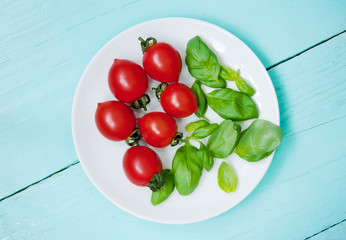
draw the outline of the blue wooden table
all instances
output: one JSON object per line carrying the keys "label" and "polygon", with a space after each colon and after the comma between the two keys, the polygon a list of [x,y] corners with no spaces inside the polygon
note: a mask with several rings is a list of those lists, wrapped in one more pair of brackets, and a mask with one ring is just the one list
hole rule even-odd
{"label": "blue wooden table", "polygon": [[[295,1],[202,1],[106,0],[63,1],[29,0],[1,0],[0,5],[0,226],[0,239],[305,239],[346,239],[346,0],[318,1],[313,0]],[[137,218],[112,205],[95,189],[82,170],[74,149],[71,132],[71,111],[73,96],[82,72],[94,54],[109,40],[123,30],[138,23],[152,19],[172,16],[196,18],[216,24],[228,30],[245,42],[256,54],[267,68],[276,89],[280,107],[281,123],[284,133],[283,141],[266,175],[254,192],[236,207],[217,217],[198,223],[183,225],[168,225],[154,223]]]}

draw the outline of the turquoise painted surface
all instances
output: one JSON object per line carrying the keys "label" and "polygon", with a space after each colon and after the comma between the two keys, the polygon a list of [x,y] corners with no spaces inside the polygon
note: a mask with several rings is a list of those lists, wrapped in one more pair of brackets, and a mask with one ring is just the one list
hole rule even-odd
{"label": "turquoise painted surface", "polygon": [[0,169],[0,199],[68,165],[77,160],[72,141],[70,125],[70,115],[73,96],[80,76],[93,55],[109,40],[121,31],[133,25],[149,19],[171,16],[193,17],[214,23],[232,32],[250,46],[264,63],[268,67],[344,30],[346,23],[346,1],[301,1],[297,2],[259,1],[220,1],[216,4],[208,1],[164,1],[131,1],[127,0],[115,1],[72,1],[26,1],[22,0],[10,1],[3,0],[0,4],[0,101],[2,105],[0,109],[1,122],[0,127],[0,155],[4,162]]}
{"label": "turquoise painted surface", "polygon": [[327,239],[331,240],[346,239],[346,222],[344,221],[334,226],[332,226],[326,230],[312,237],[311,239],[316,240],[323,240]]}
{"label": "turquoise painted surface", "polygon": [[[70,115],[73,96],[81,74],[92,57],[102,45],[121,31],[133,25],[149,19],[172,16],[194,17],[214,23],[232,32],[252,48],[267,68],[344,31],[346,27],[346,1],[220,1],[216,4],[208,1],[159,1],[147,0],[95,1],[87,0],[82,2],[74,1],[0,1],[0,135],[0,136],[0,199],[10,195],[27,186],[32,186],[0,202],[0,239],[149,239],[164,236],[168,239],[270,239],[345,239],[346,229],[346,124],[346,32],[300,55],[273,68],[269,72],[277,91],[281,114],[281,122],[285,135],[282,145],[278,150],[268,172],[260,184],[249,197],[235,208],[215,218],[200,223],[185,225],[165,225],[148,222],[132,216],[112,205],[93,187],[77,163],[59,174],[48,176],[77,161],[72,142],[70,123]],[[39,184],[33,184],[44,178]]]}
{"label": "turquoise painted surface", "polygon": [[[132,216],[114,206],[101,196],[89,182],[79,165],[75,165],[67,170],[44,181],[0,203],[1,221],[0,235],[13,239],[22,239],[29,235],[35,239],[115,239],[152,239],[154,231],[158,238],[163,236],[167,239],[301,239],[311,236],[332,225],[345,219],[346,179],[345,164],[346,154],[345,150],[346,138],[341,133],[346,132],[345,122],[346,116],[339,115],[346,112],[346,98],[344,94],[334,94],[339,90],[345,89],[346,83],[342,78],[345,70],[346,33],[303,54],[269,71],[277,91],[282,113],[282,127],[285,132],[284,140],[276,155],[268,172],[260,184],[251,195],[236,207],[220,216],[200,223],[185,225],[167,225],[152,223]],[[298,106],[309,97],[311,111],[316,113],[321,111],[321,104],[315,104],[324,101],[339,104],[335,111],[331,110],[322,116],[307,113],[305,108],[294,108],[290,106]],[[305,98],[298,96],[304,96],[313,81],[317,83],[324,81],[330,82],[333,80],[338,87],[326,88],[315,86],[321,94],[309,95]],[[339,239],[339,233],[344,231],[341,224],[341,230],[335,231],[334,239]],[[328,75],[322,74],[320,65],[328,69]],[[290,81],[305,82],[305,84],[284,84]],[[304,127],[304,122],[311,122],[310,126]],[[335,63],[327,59],[339,59]],[[325,90],[329,91],[328,95],[322,94]],[[302,115],[302,121],[296,118]]]}

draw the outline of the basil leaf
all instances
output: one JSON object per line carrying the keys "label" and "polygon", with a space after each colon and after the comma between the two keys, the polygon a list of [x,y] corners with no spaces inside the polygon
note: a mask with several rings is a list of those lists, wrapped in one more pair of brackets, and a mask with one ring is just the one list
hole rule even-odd
{"label": "basil leaf", "polygon": [[218,172],[217,178],[218,180],[218,184],[221,189],[227,193],[234,192],[236,188],[237,182],[237,177],[234,171],[229,164],[223,161],[219,167]]}
{"label": "basil leaf", "polygon": [[208,107],[207,100],[205,94],[200,85],[201,83],[197,81],[195,81],[191,88],[195,95],[197,99],[197,112],[195,112],[195,115],[200,118],[204,116],[206,112]]}
{"label": "basil leaf", "polygon": [[216,78],[218,79],[206,80],[204,80],[196,79],[204,85],[212,88],[224,88],[228,85],[227,84],[224,79],[220,78]]}
{"label": "basil leaf", "polygon": [[278,126],[268,121],[259,119],[254,121],[250,126],[242,135],[235,152],[242,158],[248,161],[253,162],[258,161],[268,156],[281,144],[282,136],[282,129]]}
{"label": "basil leaf", "polygon": [[200,157],[198,153],[198,149],[188,143],[187,144],[179,148],[176,153],[173,159],[172,166],[174,177],[174,182],[179,194],[184,195],[188,195],[194,191],[198,184],[201,176],[202,172],[203,165]]}
{"label": "basil leaf", "polygon": [[228,88],[223,88],[225,89],[215,90],[207,95],[207,100],[210,107],[221,117],[225,119],[238,120],[246,120],[258,117],[258,111],[255,103],[249,96],[245,94]]}
{"label": "basil leaf", "polygon": [[219,72],[220,70],[220,66],[216,56],[200,38],[199,36],[195,36],[195,37],[188,41],[186,52],[186,56],[185,60],[189,71],[192,76],[199,80],[207,81],[209,80],[218,79]]}
{"label": "basil leaf", "polygon": [[244,79],[239,76],[239,70],[237,71],[235,71],[229,67],[221,65],[220,71],[219,75],[222,79],[230,81],[235,81],[236,85],[239,90],[240,91],[250,96],[252,96],[254,95],[256,91],[249,85],[247,83]]}
{"label": "basil leaf", "polygon": [[200,147],[198,152],[200,157],[202,160],[203,167],[208,171],[210,171],[212,168],[214,164],[214,160],[212,155],[211,154],[208,149],[201,141],[197,140],[200,144]]}
{"label": "basil leaf", "polygon": [[225,80],[231,81],[235,81],[236,77],[237,79],[238,73],[235,71],[234,71],[230,68],[226,66],[221,65],[220,68],[219,77],[220,77]]}
{"label": "basil leaf", "polygon": [[248,85],[246,81],[239,76],[237,76],[239,77],[235,80],[237,88],[242,92],[250,96],[252,96],[257,92],[249,85]]}
{"label": "basil leaf", "polygon": [[187,132],[193,131],[199,128],[209,125],[209,122],[205,120],[197,120],[199,121],[192,122],[187,125],[186,126],[185,128]]}
{"label": "basil leaf", "polygon": [[203,84],[210,87],[217,88],[221,88],[226,87],[226,83],[223,79],[219,78],[220,66],[218,60],[216,56],[200,38],[198,35],[190,40],[187,45],[185,62],[186,62],[189,71],[191,75]]}
{"label": "basil leaf", "polygon": [[172,170],[166,169],[162,171],[163,185],[160,189],[154,192],[152,192],[151,201],[152,205],[156,206],[167,199],[173,191],[174,189],[174,178]]}
{"label": "basil leaf", "polygon": [[230,120],[224,120],[220,125],[218,129],[212,134],[208,141],[207,146],[210,152],[214,157],[221,158],[225,158],[229,156],[233,151],[237,144],[239,140],[241,129],[240,125],[237,124]]}
{"label": "basil leaf", "polygon": [[213,124],[207,125],[199,128],[194,131],[191,136],[194,138],[198,139],[202,139],[210,135],[211,134],[219,127],[218,124],[214,123]]}

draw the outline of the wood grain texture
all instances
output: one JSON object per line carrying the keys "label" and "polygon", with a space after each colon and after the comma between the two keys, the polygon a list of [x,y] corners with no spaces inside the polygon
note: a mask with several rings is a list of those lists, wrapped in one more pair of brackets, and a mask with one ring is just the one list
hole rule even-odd
{"label": "wood grain texture", "polygon": [[[343,34],[271,70],[270,72],[277,91],[280,105],[284,138],[266,175],[257,188],[242,202],[231,210],[215,218],[198,223],[185,225],[162,225],[139,219],[112,205],[92,186],[78,164],[0,203],[0,236],[4,239],[21,239],[29,237],[33,239],[149,239],[157,238],[178,239],[302,239],[313,235],[346,218],[346,139],[345,135],[346,131],[346,95],[336,92],[345,92],[346,82],[344,77],[346,70],[346,34]],[[339,237],[331,232],[329,237]]]}
{"label": "wood grain texture", "polygon": [[[275,160],[264,180],[250,196],[235,208],[218,217],[200,223],[184,225],[169,225],[157,224],[142,220],[128,214],[114,206],[92,187],[79,165],[73,166],[63,173],[49,179],[44,182],[13,197],[4,201],[0,205],[1,219],[0,236],[4,239],[24,239],[30,237],[30,239],[115,239],[152,239],[154,231],[156,236],[165,236],[166,239],[220,239],[302,239],[313,234],[336,220],[345,217],[345,193],[343,186],[346,181],[344,168],[345,157],[334,156],[322,151],[318,152],[320,156],[311,163],[301,164],[315,148],[329,147],[333,152],[338,148],[342,147],[345,141],[337,145],[329,141],[314,144],[309,150],[304,147],[316,135],[324,134],[328,138],[337,135],[337,131],[329,131],[344,124],[345,118],[296,135],[299,139],[295,148],[290,147],[295,143],[293,136],[287,138],[277,153]],[[306,172],[295,172],[298,166]],[[288,147],[292,152],[289,156],[285,151]],[[302,156],[303,151],[307,153]]]}
{"label": "wood grain texture", "polygon": [[219,1],[218,4],[194,0],[190,1],[174,0],[162,2],[151,0],[133,0],[103,1],[87,0],[82,3],[75,1],[46,1],[2,0],[0,5],[0,100],[2,104],[0,110],[0,154],[1,158],[0,179],[0,199],[13,193],[69,165],[77,159],[72,142],[70,122],[72,100],[79,78],[88,62],[100,47],[121,31],[133,25],[149,19],[172,16],[192,17],[212,22],[234,33],[254,50],[267,67],[291,56],[345,29],[346,17],[344,13],[346,9],[345,1],[311,1],[288,2],[266,1]]}

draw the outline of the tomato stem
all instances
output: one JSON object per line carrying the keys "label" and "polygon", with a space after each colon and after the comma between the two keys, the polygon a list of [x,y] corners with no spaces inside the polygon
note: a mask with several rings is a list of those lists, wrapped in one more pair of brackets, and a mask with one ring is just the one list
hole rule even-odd
{"label": "tomato stem", "polygon": [[146,94],[142,96],[132,103],[131,107],[135,109],[138,109],[143,108],[146,112],[147,110],[146,106],[150,103],[150,96],[149,98],[148,94]]}
{"label": "tomato stem", "polygon": [[150,181],[147,186],[148,187],[154,192],[155,192],[160,189],[163,185],[163,178],[161,173],[158,173],[154,175]]}
{"label": "tomato stem", "polygon": [[162,83],[160,84],[159,84],[157,88],[152,88],[152,90],[155,90],[155,94],[158,100],[160,101],[161,96],[164,90],[169,84],[167,83]]}
{"label": "tomato stem", "polygon": [[135,128],[133,132],[130,135],[125,141],[126,144],[130,146],[137,146],[139,145],[138,141],[139,141],[141,137],[141,133],[139,129],[137,128]]}
{"label": "tomato stem", "polygon": [[144,52],[148,50],[150,47],[156,43],[157,43],[157,40],[155,38],[151,37],[150,37],[145,40],[141,37],[140,37],[137,39],[141,42],[140,45],[141,43],[141,48],[144,55]]}
{"label": "tomato stem", "polygon": [[181,132],[177,132],[175,136],[172,140],[171,142],[171,146],[175,146],[179,144],[181,142],[185,142],[185,140],[183,138],[183,133]]}

